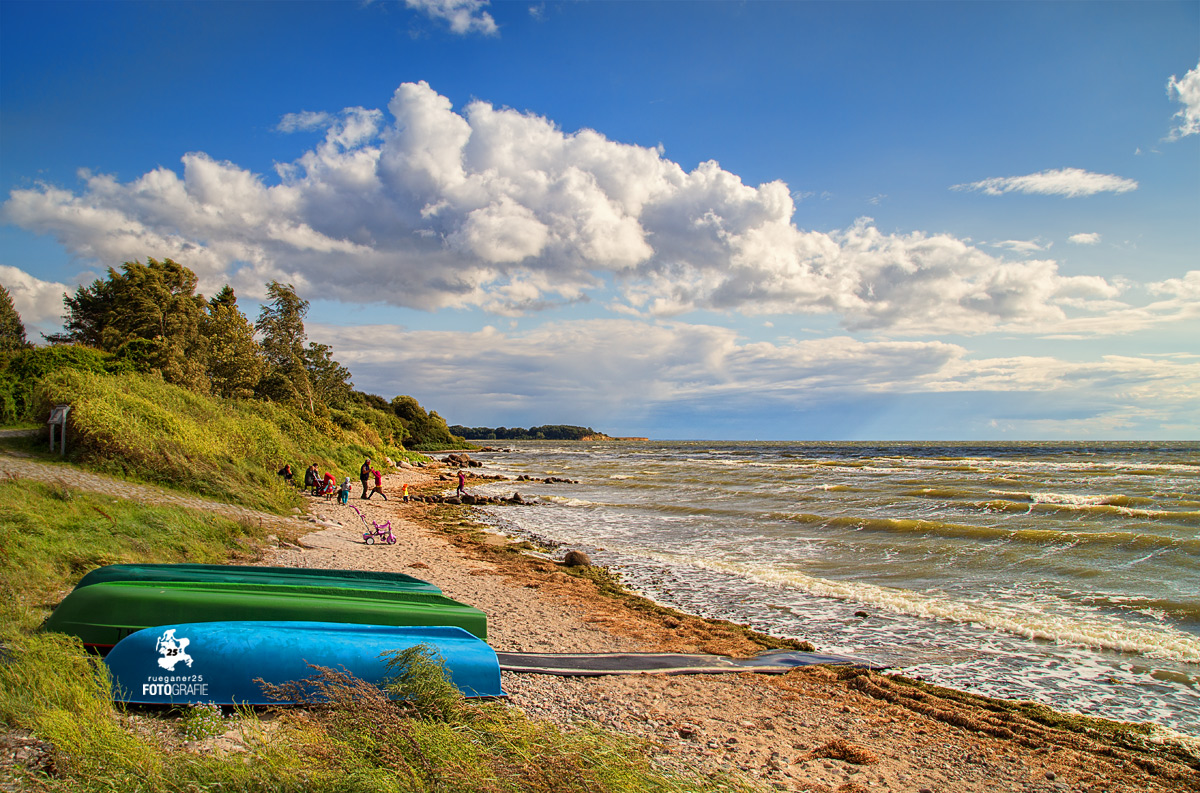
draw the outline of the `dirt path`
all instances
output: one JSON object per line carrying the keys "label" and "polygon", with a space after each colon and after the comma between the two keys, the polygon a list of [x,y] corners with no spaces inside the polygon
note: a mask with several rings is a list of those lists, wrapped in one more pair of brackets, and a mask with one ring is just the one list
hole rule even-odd
{"label": "dirt path", "polygon": [[[141,503],[183,507],[223,515],[235,520],[244,519],[262,521],[266,525],[294,522],[299,518],[288,518],[239,506],[206,499],[150,485],[137,484],[90,472],[68,465],[41,462],[18,453],[0,449],[0,476],[15,477],[50,483],[59,483],[76,489],[100,492]],[[0,435],[11,433],[20,433],[26,431],[0,431]]]}

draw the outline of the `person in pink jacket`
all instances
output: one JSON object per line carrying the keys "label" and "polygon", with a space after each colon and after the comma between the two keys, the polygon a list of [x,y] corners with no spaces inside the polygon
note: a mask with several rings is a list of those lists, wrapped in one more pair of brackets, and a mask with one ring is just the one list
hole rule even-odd
{"label": "person in pink jacket", "polygon": [[372,469],[371,474],[374,478],[374,487],[367,496],[368,500],[376,493],[382,495],[385,501],[389,499],[382,489],[382,480],[380,471]]}

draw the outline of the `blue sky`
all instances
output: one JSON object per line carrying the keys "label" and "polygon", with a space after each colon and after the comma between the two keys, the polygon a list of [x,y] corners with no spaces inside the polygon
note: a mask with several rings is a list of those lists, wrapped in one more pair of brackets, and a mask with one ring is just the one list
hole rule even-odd
{"label": "blue sky", "polygon": [[207,294],[230,282],[251,319],[270,279],[293,283],[310,302],[309,336],[332,346],[360,389],[388,397],[409,393],[453,423],[480,425],[585,424],[613,434],[674,438],[887,439],[1200,438],[1200,3],[1071,3],[503,2],[13,2],[0,1],[0,277],[34,337],[59,327],[62,295],[127,260],[171,257],[195,269]]}

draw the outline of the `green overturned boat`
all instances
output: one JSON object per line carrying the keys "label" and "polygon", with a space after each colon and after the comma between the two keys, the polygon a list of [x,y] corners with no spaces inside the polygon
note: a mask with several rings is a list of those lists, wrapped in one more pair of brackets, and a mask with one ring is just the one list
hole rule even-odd
{"label": "green overturned boat", "polygon": [[274,621],[313,621],[391,626],[457,626],[486,641],[486,616],[482,611],[439,594],[332,587],[204,582],[172,582],[114,581],[75,588],[59,605],[42,626],[42,630],[78,636],[86,646],[104,654],[126,636],[145,628],[176,623],[265,620]]}
{"label": "green overturned boat", "polygon": [[441,590],[433,584],[406,574],[343,569],[196,564],[115,564],[94,569],[83,577],[76,588],[111,582],[202,582],[297,586],[307,586],[431,593],[441,595]]}

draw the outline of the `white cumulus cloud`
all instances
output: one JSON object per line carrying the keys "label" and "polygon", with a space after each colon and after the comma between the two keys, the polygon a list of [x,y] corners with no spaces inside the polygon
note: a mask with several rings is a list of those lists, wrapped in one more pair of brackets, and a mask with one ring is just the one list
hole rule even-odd
{"label": "white cumulus cloud", "polygon": [[1187,72],[1182,80],[1177,80],[1173,74],[1167,84],[1168,96],[1184,105],[1173,117],[1181,120],[1171,131],[1167,139],[1174,140],[1200,132],[1200,63],[1197,67]]}
{"label": "white cumulus cloud", "polygon": [[289,133],[301,130],[311,130],[327,127],[333,119],[328,113],[307,111],[284,114],[276,128],[280,132]]}
{"label": "white cumulus cloud", "polygon": [[[295,284],[303,295],[358,303],[365,299],[426,310],[476,307],[509,317],[566,302],[594,300],[625,316],[672,317],[703,309],[754,315],[809,313],[838,315],[846,327],[884,333],[981,333],[996,329],[1034,333],[1109,308],[1123,286],[1094,276],[1063,276],[1050,258],[1010,261],[948,234],[880,232],[867,217],[838,232],[810,231],[796,226],[794,196],[781,180],[752,186],[711,160],[688,172],[657,149],[613,142],[594,130],[566,132],[544,117],[473,101],[460,111],[424,82],[400,85],[385,111],[360,107],[295,119],[296,126],[324,118],[325,139],[293,161],[277,166],[274,180],[198,151],[182,155],[182,173],[160,167],[124,184],[112,176],[82,172],[82,190],[46,184],[12,191],[2,210],[2,219],[36,233],[52,235],[72,254],[111,267],[130,260],[173,258],[196,270],[207,293],[229,281],[241,295],[259,298],[271,278]],[[1035,254],[1038,243],[1002,242],[1020,255]]]}
{"label": "white cumulus cloud", "polygon": [[490,4],[487,0],[405,0],[405,4],[409,7],[422,12],[433,18],[447,23],[451,31],[458,34],[477,32],[486,35],[496,35],[499,29],[492,16],[483,9]]}
{"label": "white cumulus cloud", "polygon": [[1093,245],[1098,244],[1101,238],[1101,234],[1094,232],[1087,233],[1078,233],[1068,237],[1068,241],[1074,244],[1081,245]]}
{"label": "white cumulus cloud", "polygon": [[1200,301],[1200,270],[1188,271],[1183,278],[1176,278],[1150,284],[1148,287],[1153,294],[1164,294],[1176,299],[1185,300]]}
{"label": "white cumulus cloud", "polygon": [[12,299],[13,305],[28,330],[38,326],[43,329],[58,328],[64,311],[63,294],[74,291],[63,283],[43,281],[15,267],[0,264],[0,285],[6,288]]}
{"label": "white cumulus cloud", "polygon": [[1046,250],[1053,244],[1043,244],[1035,240],[1006,240],[992,243],[993,247],[1009,249],[1021,254],[1029,254]]}
{"label": "white cumulus cloud", "polygon": [[1074,197],[1088,196],[1103,192],[1122,193],[1137,189],[1138,183],[1134,180],[1113,175],[1095,173],[1076,168],[1055,169],[1022,176],[989,178],[977,182],[955,185],[950,189],[980,191],[989,195],[1001,195],[1014,192],[1029,194]]}

